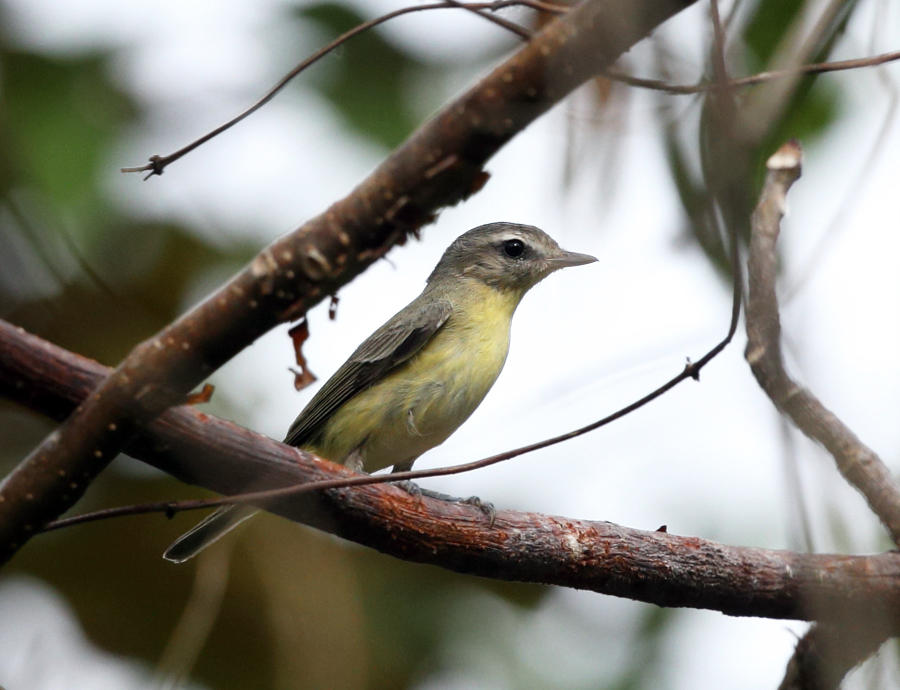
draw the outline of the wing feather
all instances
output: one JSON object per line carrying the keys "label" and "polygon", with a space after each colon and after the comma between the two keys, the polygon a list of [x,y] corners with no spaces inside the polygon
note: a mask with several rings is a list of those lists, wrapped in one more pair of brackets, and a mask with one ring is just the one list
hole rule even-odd
{"label": "wing feather", "polygon": [[351,356],[323,386],[298,416],[287,433],[284,443],[297,446],[313,441],[332,414],[351,398],[380,380],[393,369],[416,354],[446,322],[452,312],[452,305],[446,299],[426,300],[424,294],[399,312],[361,344]]}

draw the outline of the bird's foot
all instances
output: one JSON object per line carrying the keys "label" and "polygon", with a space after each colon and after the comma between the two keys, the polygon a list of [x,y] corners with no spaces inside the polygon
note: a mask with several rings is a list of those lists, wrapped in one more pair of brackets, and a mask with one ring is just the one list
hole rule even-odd
{"label": "bird's foot", "polygon": [[484,515],[488,517],[490,526],[493,526],[496,516],[496,510],[492,502],[484,501],[477,496],[471,496],[465,499],[454,499],[460,502],[468,504],[478,508]]}
{"label": "bird's foot", "polygon": [[424,490],[411,480],[399,480],[391,483],[413,496],[421,496]]}
{"label": "bird's foot", "polygon": [[471,496],[467,498],[462,498],[423,488],[409,480],[405,480],[394,483],[411,495],[421,498],[423,496],[447,502],[468,504],[478,508],[489,520],[490,526],[493,526],[496,516],[496,509],[492,503],[484,501],[477,496]]}

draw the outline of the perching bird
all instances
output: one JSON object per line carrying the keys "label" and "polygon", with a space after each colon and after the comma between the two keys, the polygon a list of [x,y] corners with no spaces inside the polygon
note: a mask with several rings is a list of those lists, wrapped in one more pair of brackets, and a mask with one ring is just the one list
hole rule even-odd
{"label": "perching bird", "polygon": [[[407,471],[422,453],[440,444],[471,415],[497,379],[508,353],[511,318],[524,293],[556,269],[594,262],[593,256],[562,250],[553,239],[536,227],[504,222],[481,225],[461,235],[447,249],[428,279],[424,291],[365,340],[310,401],[289,429],[284,442],[360,471],[373,472],[393,464],[393,471]],[[255,512],[252,507],[233,505],[220,508],[172,544],[163,557],[176,563],[187,560]]]}

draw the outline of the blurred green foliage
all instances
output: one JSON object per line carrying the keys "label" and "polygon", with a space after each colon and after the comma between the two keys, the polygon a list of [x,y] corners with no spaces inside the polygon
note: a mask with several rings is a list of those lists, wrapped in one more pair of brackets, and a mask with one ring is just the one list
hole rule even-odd
{"label": "blurred green foliage", "polygon": [[100,53],[67,57],[49,57],[5,49],[1,55],[3,71],[3,120],[8,136],[4,138],[4,174],[0,178],[6,192],[13,182],[23,178],[69,212],[77,212],[82,222],[100,216],[102,202],[97,193],[97,174],[105,154],[117,133],[136,118],[137,110],[131,98],[111,84],[105,74],[108,57]]}
{"label": "blurred green foliage", "polygon": [[109,199],[100,182],[113,166],[109,153],[140,114],[135,100],[109,79],[111,55],[97,51],[84,55],[37,55],[0,45],[0,121],[4,130],[0,143],[0,226],[6,250],[0,257],[0,315],[61,345],[105,362],[115,363],[139,340],[153,333],[178,314],[186,289],[203,270],[229,263],[236,267],[252,256],[253,248],[246,245],[224,250],[199,241],[195,232],[174,222],[152,222],[125,213]]}

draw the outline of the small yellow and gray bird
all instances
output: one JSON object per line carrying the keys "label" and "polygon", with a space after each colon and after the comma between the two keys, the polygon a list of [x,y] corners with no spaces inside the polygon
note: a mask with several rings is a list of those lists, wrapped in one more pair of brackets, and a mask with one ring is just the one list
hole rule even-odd
{"label": "small yellow and gray bird", "polygon": [[[373,472],[393,464],[393,471],[407,471],[421,454],[443,442],[474,412],[498,377],[507,356],[512,315],[525,293],[549,274],[561,268],[594,262],[593,256],[562,250],[552,238],[536,227],[505,222],[482,225],[461,235],[449,246],[428,279],[424,291],[365,340],[310,401],[289,429],[284,442],[359,471]],[[255,512],[252,507],[232,505],[221,508],[173,543],[163,556],[176,563],[187,560]]]}

